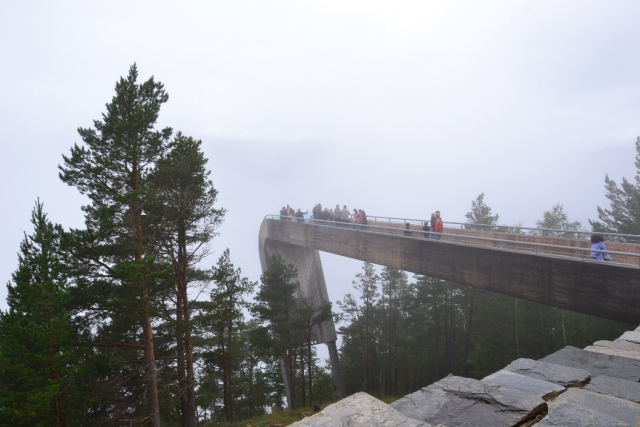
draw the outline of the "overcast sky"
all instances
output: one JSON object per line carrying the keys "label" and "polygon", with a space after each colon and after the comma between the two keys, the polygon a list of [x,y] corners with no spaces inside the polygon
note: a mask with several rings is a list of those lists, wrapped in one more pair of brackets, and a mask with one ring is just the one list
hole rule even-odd
{"label": "overcast sky", "polygon": [[[57,166],[73,144],[81,142],[76,128],[91,127],[113,95],[115,82],[136,61],[142,82],[152,75],[164,84],[171,97],[161,112],[160,124],[201,139],[227,218],[214,245],[210,265],[229,246],[232,260],[251,280],[259,279],[258,230],[264,214],[276,213],[284,203],[307,210],[317,203],[365,209],[368,214],[425,219],[438,208],[446,221],[463,221],[473,199],[482,192],[502,223],[533,226],[554,203],[563,203],[572,220],[595,219],[597,205],[606,206],[603,183],[606,172],[615,179],[634,177],[634,143],[640,132],[640,3],[636,1],[421,1],[417,2],[379,1],[130,1],[46,1],[0,2],[0,139],[2,218],[0,256],[0,278],[6,283],[17,266],[17,252],[25,230],[30,232],[29,215],[38,196],[52,220],[66,227],[81,227],[83,197],[58,179]],[[331,300],[340,299],[361,267],[359,262],[322,254]],[[6,308],[6,289],[0,285],[0,308]]]}

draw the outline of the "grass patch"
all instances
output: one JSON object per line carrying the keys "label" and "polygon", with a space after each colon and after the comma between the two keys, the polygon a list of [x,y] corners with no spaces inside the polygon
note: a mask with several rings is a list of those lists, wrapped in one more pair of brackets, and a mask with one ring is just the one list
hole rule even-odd
{"label": "grass patch", "polygon": [[286,426],[302,419],[304,413],[308,415],[313,414],[313,410],[310,408],[300,408],[302,409],[278,411],[269,414],[265,414],[259,417],[232,422],[209,422],[203,425],[203,427],[244,427],[248,426],[255,427],[263,427],[283,425]]}
{"label": "grass patch", "polygon": [[[270,414],[265,414],[261,416],[234,422],[210,422],[206,423],[201,427],[258,427],[281,426],[287,426],[304,418],[303,413],[307,416],[313,414],[313,410],[310,408],[300,408],[302,409],[277,411]],[[385,403],[389,404],[401,398],[403,396],[373,396]]]}
{"label": "grass patch", "polygon": [[392,404],[390,403],[394,402],[404,396],[373,396],[376,398],[387,404]]}

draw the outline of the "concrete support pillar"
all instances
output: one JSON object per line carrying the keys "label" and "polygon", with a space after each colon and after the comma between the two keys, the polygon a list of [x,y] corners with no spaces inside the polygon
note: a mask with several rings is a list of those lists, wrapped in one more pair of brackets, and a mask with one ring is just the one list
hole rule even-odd
{"label": "concrete support pillar", "polygon": [[342,399],[346,397],[346,391],[340,365],[339,360],[336,344],[336,341],[330,341],[326,343],[329,351],[332,372],[334,379],[338,397],[338,399]]}
{"label": "concrete support pillar", "polygon": [[[327,291],[319,253],[317,250],[268,238],[270,221],[264,220],[260,229],[259,240],[259,251],[261,264],[263,273],[268,270],[273,254],[278,253],[288,263],[294,265],[298,273],[299,286],[295,293],[296,298],[310,302],[313,310],[321,310],[324,304],[330,301]],[[337,336],[332,317],[320,324],[312,326],[312,344],[326,343],[329,351],[332,371],[334,378],[338,397],[342,399],[347,396],[340,367],[336,345]],[[287,401],[289,408],[295,407],[295,390],[288,373],[287,360],[280,360]],[[301,226],[305,223],[293,222],[292,224]],[[287,221],[275,221],[279,224]]]}
{"label": "concrete support pillar", "polygon": [[287,402],[288,409],[294,409],[294,403],[293,399],[296,397],[292,395],[293,390],[291,390],[290,386],[291,382],[289,376],[289,369],[287,369],[288,363],[284,358],[280,358],[281,372],[282,372],[283,380]]}

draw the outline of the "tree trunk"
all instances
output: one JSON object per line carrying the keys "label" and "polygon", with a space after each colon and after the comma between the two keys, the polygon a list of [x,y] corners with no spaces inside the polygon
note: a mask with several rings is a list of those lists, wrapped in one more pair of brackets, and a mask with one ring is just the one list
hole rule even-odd
{"label": "tree trunk", "polygon": [[561,309],[560,308],[561,318],[561,322],[563,337],[565,347],[567,344],[567,340],[565,322],[565,311]]}
{"label": "tree trunk", "polygon": [[184,346],[183,321],[183,311],[182,294],[180,290],[180,285],[177,285],[176,306],[176,317],[177,325],[176,346],[177,366],[180,388],[180,399],[181,425],[184,427],[189,427],[188,420],[188,404],[186,392],[187,385],[186,360],[186,354]]}
{"label": "tree trunk", "polygon": [[545,332],[544,321],[542,313],[540,309],[538,309],[541,323],[542,340],[544,357],[545,356],[549,354],[547,350]]}
{"label": "tree trunk", "polygon": [[146,312],[142,320],[142,324],[144,341],[144,364],[146,368],[147,398],[148,404],[147,409],[147,413],[152,427],[160,427],[160,419],[157,384],[157,370],[156,370],[151,319],[148,313],[149,312],[148,295],[145,289],[143,296],[145,303],[144,308]]}
{"label": "tree trunk", "polygon": [[309,402],[309,407],[313,409],[313,402],[312,383],[313,379],[312,378],[312,354],[310,334],[309,333],[309,337],[307,345],[308,357],[308,367],[307,371],[308,377]]}
{"label": "tree trunk", "polygon": [[[55,422],[56,427],[62,427],[64,420],[62,411],[61,398],[59,395],[54,395],[52,401],[52,405],[54,410]],[[59,377],[55,366],[54,357],[57,350],[54,342],[50,338],[49,349],[49,359],[51,374],[51,380],[54,381]],[[50,334],[52,329],[51,324],[51,317],[49,303],[49,294],[47,291],[45,307],[47,332]],[[47,275],[43,279],[43,284],[47,285],[48,279]],[[45,269],[45,276],[47,273],[47,269]],[[42,258],[46,259],[46,255]]]}
{"label": "tree trunk", "polygon": [[[150,314],[148,286],[146,282],[146,278],[143,277],[141,281],[141,289],[142,309],[141,324],[143,331],[145,376],[147,387],[147,415],[150,421],[151,427],[160,427],[160,419],[157,383],[157,371],[155,361],[153,335],[152,324]],[[133,224],[135,239],[135,261],[140,265],[142,261],[143,239],[143,234],[141,220],[141,209],[139,205],[135,204],[131,207],[134,218]],[[137,166],[133,166],[133,181],[132,189],[137,190]]]}
{"label": "tree trunk", "polygon": [[518,322],[518,298],[515,298],[515,338],[516,354],[516,358],[519,358],[519,351]]}
{"label": "tree trunk", "polygon": [[475,299],[475,288],[467,289],[469,292],[469,299],[467,303],[466,330],[465,338],[464,353],[463,357],[464,361],[463,376],[468,377],[469,370],[469,366],[468,359],[470,351],[473,320],[474,307]]}
{"label": "tree trunk", "polygon": [[294,366],[295,362],[291,349],[287,356],[288,363],[290,391],[291,395],[291,409],[296,410],[296,404],[295,381],[295,370]]}
{"label": "tree trunk", "polygon": [[305,368],[304,355],[301,349],[300,351],[300,373],[301,379],[300,377],[301,383],[301,406],[303,409],[306,405],[306,391],[305,372]]}
{"label": "tree trunk", "polygon": [[185,354],[186,382],[185,398],[186,400],[186,418],[183,415],[184,427],[196,427],[197,421],[196,416],[195,393],[194,378],[193,355],[191,335],[190,316],[190,311],[187,288],[188,272],[188,268],[186,234],[186,225],[181,221],[178,231],[178,271],[177,271],[179,291],[181,295],[183,314],[184,356]]}

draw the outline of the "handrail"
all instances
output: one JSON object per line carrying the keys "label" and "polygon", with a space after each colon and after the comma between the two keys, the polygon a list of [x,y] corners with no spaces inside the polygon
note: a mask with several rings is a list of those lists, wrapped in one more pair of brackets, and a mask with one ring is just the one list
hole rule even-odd
{"label": "handrail", "polygon": [[[628,257],[638,260],[635,264],[631,263],[619,258],[611,263],[640,267],[640,253],[633,253],[555,245],[531,242],[526,242],[474,236],[452,234],[410,229],[408,230],[396,227],[385,227],[377,225],[357,224],[350,222],[333,221],[291,217],[270,214],[265,215],[265,219],[286,220],[296,222],[305,222],[311,225],[330,227],[348,228],[357,231],[398,235],[407,238],[431,239],[447,243],[461,243],[467,246],[487,247],[486,242],[491,247],[497,250],[507,250],[525,252],[531,252],[537,255],[541,254],[561,256],[572,258],[578,258],[583,261],[589,261],[592,252]],[[375,221],[376,218],[400,219],[395,218],[368,216],[366,219]],[[573,256],[573,252],[579,252],[579,257]],[[480,242],[475,245],[469,242]],[[524,248],[523,249],[513,248],[515,246]],[[405,223],[413,220],[404,220]]]}
{"label": "handrail", "polygon": [[[609,236],[615,239],[611,240],[625,239],[629,238],[640,242],[640,235],[602,232],[591,232],[584,230],[566,230],[558,229],[536,228],[520,226],[478,224],[476,223],[464,223],[448,221],[443,221],[444,226],[451,225],[459,226],[460,229],[488,228],[492,231],[504,232],[511,234],[521,234],[513,232],[516,230],[527,230],[529,235],[542,235],[543,237],[552,233],[558,233],[564,235],[576,235],[578,240],[583,240],[580,236],[590,237],[593,234],[598,234],[604,236]],[[412,224],[421,224],[431,220],[409,219],[379,216],[373,216],[367,215],[367,219],[372,221],[393,223],[404,222],[408,222]],[[563,237],[561,236],[548,236],[551,237]],[[449,227],[453,229],[458,227]],[[379,221],[381,219],[386,221]]]}

